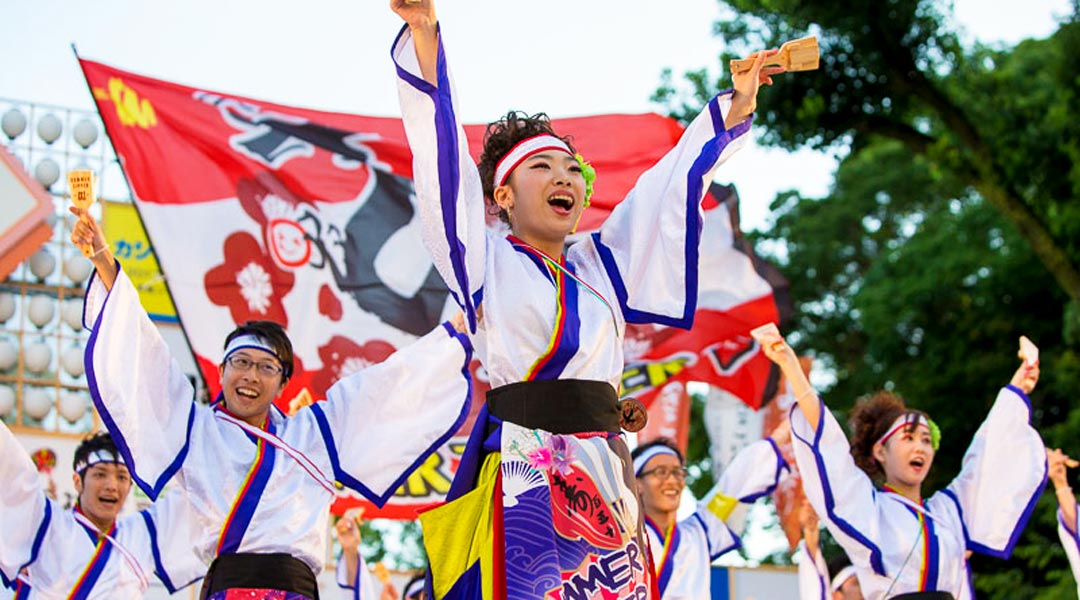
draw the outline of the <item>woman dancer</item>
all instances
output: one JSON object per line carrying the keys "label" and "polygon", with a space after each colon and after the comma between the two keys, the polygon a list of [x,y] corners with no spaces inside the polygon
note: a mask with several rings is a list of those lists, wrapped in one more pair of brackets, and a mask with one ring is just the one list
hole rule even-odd
{"label": "woman dancer", "polygon": [[[390,5],[406,22],[393,47],[403,116],[414,158],[413,173],[426,243],[439,271],[465,313],[468,327],[493,387],[456,477],[448,505],[422,515],[426,544],[432,563],[434,598],[445,598],[648,597],[651,586],[642,520],[626,445],[621,438],[618,393],[623,366],[622,339],[626,322],[689,326],[695,310],[700,203],[717,167],[746,142],[758,87],[782,69],[761,67],[768,52],[759,54],[753,69],[734,77],[734,90],[720,94],[688,128],[675,148],[643,176],[599,232],[563,250],[590,198],[593,174],[567,138],[557,136],[546,116],[511,113],[489,127],[478,169],[469,155],[432,1],[393,0]],[[485,202],[509,227],[511,235],[489,232],[485,222]],[[575,62],[573,51],[552,48],[551,67],[562,69]],[[639,418],[631,411],[624,411],[628,427]]]}
{"label": "woman dancer", "polygon": [[[797,397],[798,411],[793,407],[791,418],[796,459],[808,500],[854,563],[863,595],[870,600],[886,598],[973,598],[966,552],[970,550],[1007,559],[1041,492],[1047,473],[1046,452],[1040,436],[1030,425],[1030,393],[1037,383],[1040,368],[1024,361],[1000,393],[965,454],[961,473],[944,489],[925,499],[921,485],[932,465],[941,432],[925,413],[907,408],[899,397],[883,391],[855,408],[852,417],[854,431],[850,446],[838,423],[813,390],[799,366],[795,353],[778,333],[764,333],[759,341],[768,357],[779,365]],[[880,489],[875,488],[872,478],[885,481]]]}

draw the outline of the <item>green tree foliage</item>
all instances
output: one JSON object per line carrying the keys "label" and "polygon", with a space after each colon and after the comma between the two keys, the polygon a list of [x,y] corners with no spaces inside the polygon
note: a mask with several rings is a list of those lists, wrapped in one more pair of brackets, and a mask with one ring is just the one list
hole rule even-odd
{"label": "green tree foliage", "polygon": [[[737,16],[716,26],[737,53],[815,32],[822,46],[822,70],[785,76],[759,100],[763,142],[784,147],[848,147],[827,197],[812,199],[790,191],[775,198],[773,228],[755,236],[782,266],[798,311],[790,331],[799,351],[811,353],[836,379],[822,396],[841,418],[858,398],[880,388],[893,389],[937,420],[945,434],[925,491],[944,486],[959,470],[962,455],[999,389],[1017,368],[1017,336],[1027,334],[1042,348],[1042,377],[1033,397],[1033,422],[1050,445],[1080,456],[1080,330],[1076,289],[1069,283],[1080,263],[1080,124],[1077,120],[1080,80],[1080,23],[1067,22],[1049,40],[1025,41],[1014,48],[962,47],[942,2],[903,0],[861,3],[783,0],[734,0]],[[1009,561],[975,556],[972,561],[979,598],[1076,598],[1076,588],[1056,533],[1056,501],[1051,493],[1042,498]],[[696,111],[717,88],[702,70],[688,77],[689,89],[681,93],[669,78],[657,94],[677,117]]]}
{"label": "green tree foliage", "polygon": [[[1068,296],[1080,302],[1080,263],[1075,232],[1059,228],[1060,220],[1075,211],[1078,179],[1076,120],[1080,26],[1074,22],[1063,25],[1052,44],[1030,42],[1008,51],[985,48],[964,49],[949,21],[947,4],[938,0],[887,0],[861,3],[820,0],[732,0],[726,4],[737,11],[734,18],[716,23],[716,31],[736,54],[811,34],[818,35],[821,51],[821,70],[777,77],[778,84],[763,91],[758,118],[766,127],[764,142],[790,148],[804,146],[825,147],[848,143],[858,152],[879,136],[899,141],[910,152],[926,156],[937,167],[949,170],[960,182],[976,190],[1015,227]],[[721,82],[710,84],[704,70],[688,74],[690,89],[681,95],[668,78],[654,96],[681,117],[697,110],[718,88],[729,87],[725,66]]]}

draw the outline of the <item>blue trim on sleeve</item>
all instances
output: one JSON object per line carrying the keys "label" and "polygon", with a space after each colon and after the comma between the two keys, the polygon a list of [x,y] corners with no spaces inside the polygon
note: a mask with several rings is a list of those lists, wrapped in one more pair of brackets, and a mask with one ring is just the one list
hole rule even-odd
{"label": "blue trim on sleeve", "polygon": [[687,174],[686,211],[684,257],[686,284],[683,297],[684,309],[682,316],[671,316],[633,309],[628,304],[628,291],[612,252],[601,240],[600,231],[592,234],[595,245],[621,307],[625,321],[629,323],[655,323],[685,329],[691,328],[696,311],[698,291],[698,270],[702,219],[700,205],[705,193],[703,177],[717,162],[725,149],[736,138],[746,133],[750,129],[751,117],[729,130],[725,130],[717,95],[708,105],[715,135],[704,144]]}
{"label": "blue trim on sleeve", "polygon": [[[86,344],[84,355],[84,367],[87,377],[88,387],[93,403],[123,458],[135,482],[151,500],[156,500],[168,482],[182,466],[189,449],[195,411],[195,401],[191,401],[187,420],[185,441],[177,455],[153,484],[142,478],[137,469],[137,463],[123,432],[116,423],[100,393],[97,374],[94,368],[93,357],[105,312],[112,293],[110,288],[101,306],[97,318]],[[120,277],[119,266],[117,261],[118,277]],[[86,294],[89,294],[90,287],[88,284]],[[86,304],[84,295],[84,311]]]}
{"label": "blue trim on sleeve", "polygon": [[926,590],[936,590],[940,588],[938,583],[940,562],[940,544],[936,530],[936,526],[932,517],[924,517],[923,520],[927,527],[928,537],[928,555],[926,558],[927,569],[926,578]]}
{"label": "blue trim on sleeve", "polygon": [[156,527],[148,511],[144,510],[139,512],[145,524],[149,534],[151,544],[150,544],[155,567],[155,573],[165,586],[170,594],[174,594],[179,589],[174,586],[161,560],[161,556]]}
{"label": "blue trim on sleeve", "polygon": [[[819,397],[820,413],[819,421],[812,443],[804,439],[793,429],[792,436],[810,447],[814,454],[815,464],[821,479],[826,508],[827,517],[844,533],[869,550],[871,566],[875,573],[882,576],[886,576],[881,549],[849,523],[838,516],[835,512],[835,501],[822,455],[820,451],[820,442],[827,416],[827,408]],[[791,411],[798,410],[798,404],[793,404]]]}
{"label": "blue trim on sleeve", "polygon": [[969,548],[973,551],[1004,559],[1009,558],[1035,508],[1037,502],[1041,496],[1047,481],[1048,471],[1048,465],[1044,459],[1043,465],[1044,469],[1041,483],[1035,489],[1024,510],[1017,521],[1004,548],[999,550],[974,542],[969,542]]}
{"label": "blue trim on sleeve", "polygon": [[19,567],[11,578],[8,578],[1,568],[0,571],[0,576],[6,585],[13,589],[17,581],[18,573],[36,561],[40,552],[43,541],[48,529],[51,524],[52,512],[52,502],[46,499],[44,506],[44,512],[33,541],[31,547],[31,552],[28,561]]}
{"label": "blue trim on sleeve", "polygon": [[[476,304],[471,302],[469,281],[466,258],[467,248],[457,235],[456,225],[458,221],[457,204],[460,181],[460,158],[458,154],[459,141],[456,116],[454,110],[445,52],[442,42],[441,28],[437,25],[437,55],[436,70],[437,86],[433,86],[426,81],[411,74],[394,61],[398,76],[423,93],[429,96],[434,106],[434,125],[436,137],[438,174],[441,215],[451,264],[453,268],[458,289],[462,295],[452,294],[462,307],[471,333],[477,330]],[[409,27],[404,24],[392,46],[391,55],[393,56]]]}
{"label": "blue trim on sleeve", "polygon": [[962,507],[956,495],[949,489],[946,488],[939,491],[952,501],[956,508],[961,523],[963,536],[964,536],[965,548],[970,550],[970,535],[969,535]]}
{"label": "blue trim on sleeve", "polygon": [[472,355],[472,344],[465,334],[458,333],[449,322],[444,322],[440,324],[448,334],[462,345],[465,355],[461,372],[466,381],[465,399],[461,410],[455,422],[424,451],[416,459],[387,489],[384,494],[379,495],[344,470],[341,466],[334,435],[327,418],[318,402],[309,407],[316,419],[337,481],[356,491],[380,508],[388,501],[413,471],[423,463],[429,455],[447,442],[466,420],[471,405],[472,389],[472,380],[468,369]]}
{"label": "blue trim on sleeve", "polygon": [[764,438],[771,446],[775,454],[777,460],[777,464],[772,483],[768,487],[761,491],[739,499],[739,502],[749,504],[755,502],[762,497],[770,494],[775,490],[779,483],[784,470],[790,470],[790,467],[784,458],[776,442],[771,438]]}
{"label": "blue trim on sleeve", "polygon": [[1005,386],[1005,388],[1010,390],[1019,396],[1025,403],[1028,409],[1029,415],[1029,420],[1030,422],[1031,402],[1027,394],[1022,390],[1015,386],[1010,383]]}
{"label": "blue trim on sleeve", "polygon": [[[710,562],[731,551],[741,547],[741,538],[727,527],[727,525],[721,521],[722,525],[727,528],[733,540],[732,544],[726,547],[721,548],[710,553]],[[698,521],[706,535],[707,545],[712,546],[708,542],[708,537],[707,533],[710,528],[696,511],[691,517]]]}

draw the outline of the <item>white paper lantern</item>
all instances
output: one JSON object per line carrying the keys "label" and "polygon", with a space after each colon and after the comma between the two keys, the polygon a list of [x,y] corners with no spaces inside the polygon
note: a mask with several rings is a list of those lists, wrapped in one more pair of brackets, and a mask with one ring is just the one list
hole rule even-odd
{"label": "white paper lantern", "polygon": [[96,140],[98,136],[98,130],[96,125],[88,119],[81,119],[75,126],[73,132],[73,136],[76,142],[84,149],[89,148]]}
{"label": "white paper lantern", "polygon": [[35,178],[44,188],[48,189],[59,179],[60,171],[59,165],[52,158],[45,158],[36,165],[34,173]]}
{"label": "white paper lantern", "polygon": [[24,388],[23,400],[22,405],[24,414],[34,420],[39,421],[48,415],[53,403],[49,394],[45,389],[39,388]]}
{"label": "white paper lantern", "polygon": [[73,345],[64,350],[61,359],[61,364],[64,370],[73,378],[78,378],[82,376],[85,370],[84,357],[84,351],[82,347],[78,345]]}
{"label": "white paper lantern", "polygon": [[92,263],[80,254],[73,254],[64,261],[64,274],[74,285],[79,285],[88,278],[93,268]]}
{"label": "white paper lantern", "polygon": [[39,280],[43,280],[55,270],[56,264],[56,259],[48,248],[41,248],[31,256],[28,262],[31,273]]}
{"label": "white paper lantern", "polygon": [[80,420],[86,414],[88,407],[87,397],[81,392],[68,390],[61,393],[58,404],[58,411],[65,420],[73,424]]}
{"label": "white paper lantern", "polygon": [[0,323],[3,323],[10,319],[14,313],[15,307],[15,299],[14,295],[8,292],[0,292]]}
{"label": "white paper lantern", "polygon": [[0,127],[8,138],[12,140],[20,135],[25,131],[27,123],[26,117],[16,108],[12,108],[5,113],[0,121]]}
{"label": "white paper lantern", "polygon": [[38,121],[37,131],[42,140],[49,144],[53,143],[60,135],[62,131],[62,124],[59,118],[52,114],[52,113],[47,114]]}
{"label": "white paper lantern", "polygon": [[27,316],[34,325],[40,328],[50,322],[55,315],[56,309],[56,300],[49,296],[41,294],[32,297],[30,301]]}
{"label": "white paper lantern", "polygon": [[16,366],[18,358],[18,352],[17,347],[14,341],[8,338],[0,339],[0,371],[8,371],[12,369]]}
{"label": "white paper lantern", "polygon": [[52,350],[44,341],[37,341],[24,344],[23,349],[23,363],[25,370],[39,375],[47,371],[50,365],[52,358]]}
{"label": "white paper lantern", "polygon": [[78,331],[82,329],[83,304],[83,300],[79,298],[66,299],[61,307],[61,319],[73,330]]}
{"label": "white paper lantern", "polygon": [[15,394],[14,390],[11,386],[4,384],[0,384],[0,419],[11,413],[15,403]]}

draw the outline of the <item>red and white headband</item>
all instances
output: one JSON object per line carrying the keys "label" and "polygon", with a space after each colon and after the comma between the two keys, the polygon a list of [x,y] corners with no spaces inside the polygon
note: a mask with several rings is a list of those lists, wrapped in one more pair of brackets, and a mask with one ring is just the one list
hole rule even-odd
{"label": "red and white headband", "polygon": [[504,185],[509,176],[518,165],[531,156],[541,152],[552,150],[560,151],[572,156],[574,156],[565,142],[549,134],[541,134],[520,141],[497,163],[494,178],[495,187]]}
{"label": "red and white headband", "polygon": [[932,433],[932,429],[926,417],[920,414],[908,412],[898,417],[893,424],[879,440],[877,443],[884,444],[889,438],[900,430],[909,428],[913,424],[923,427]]}

